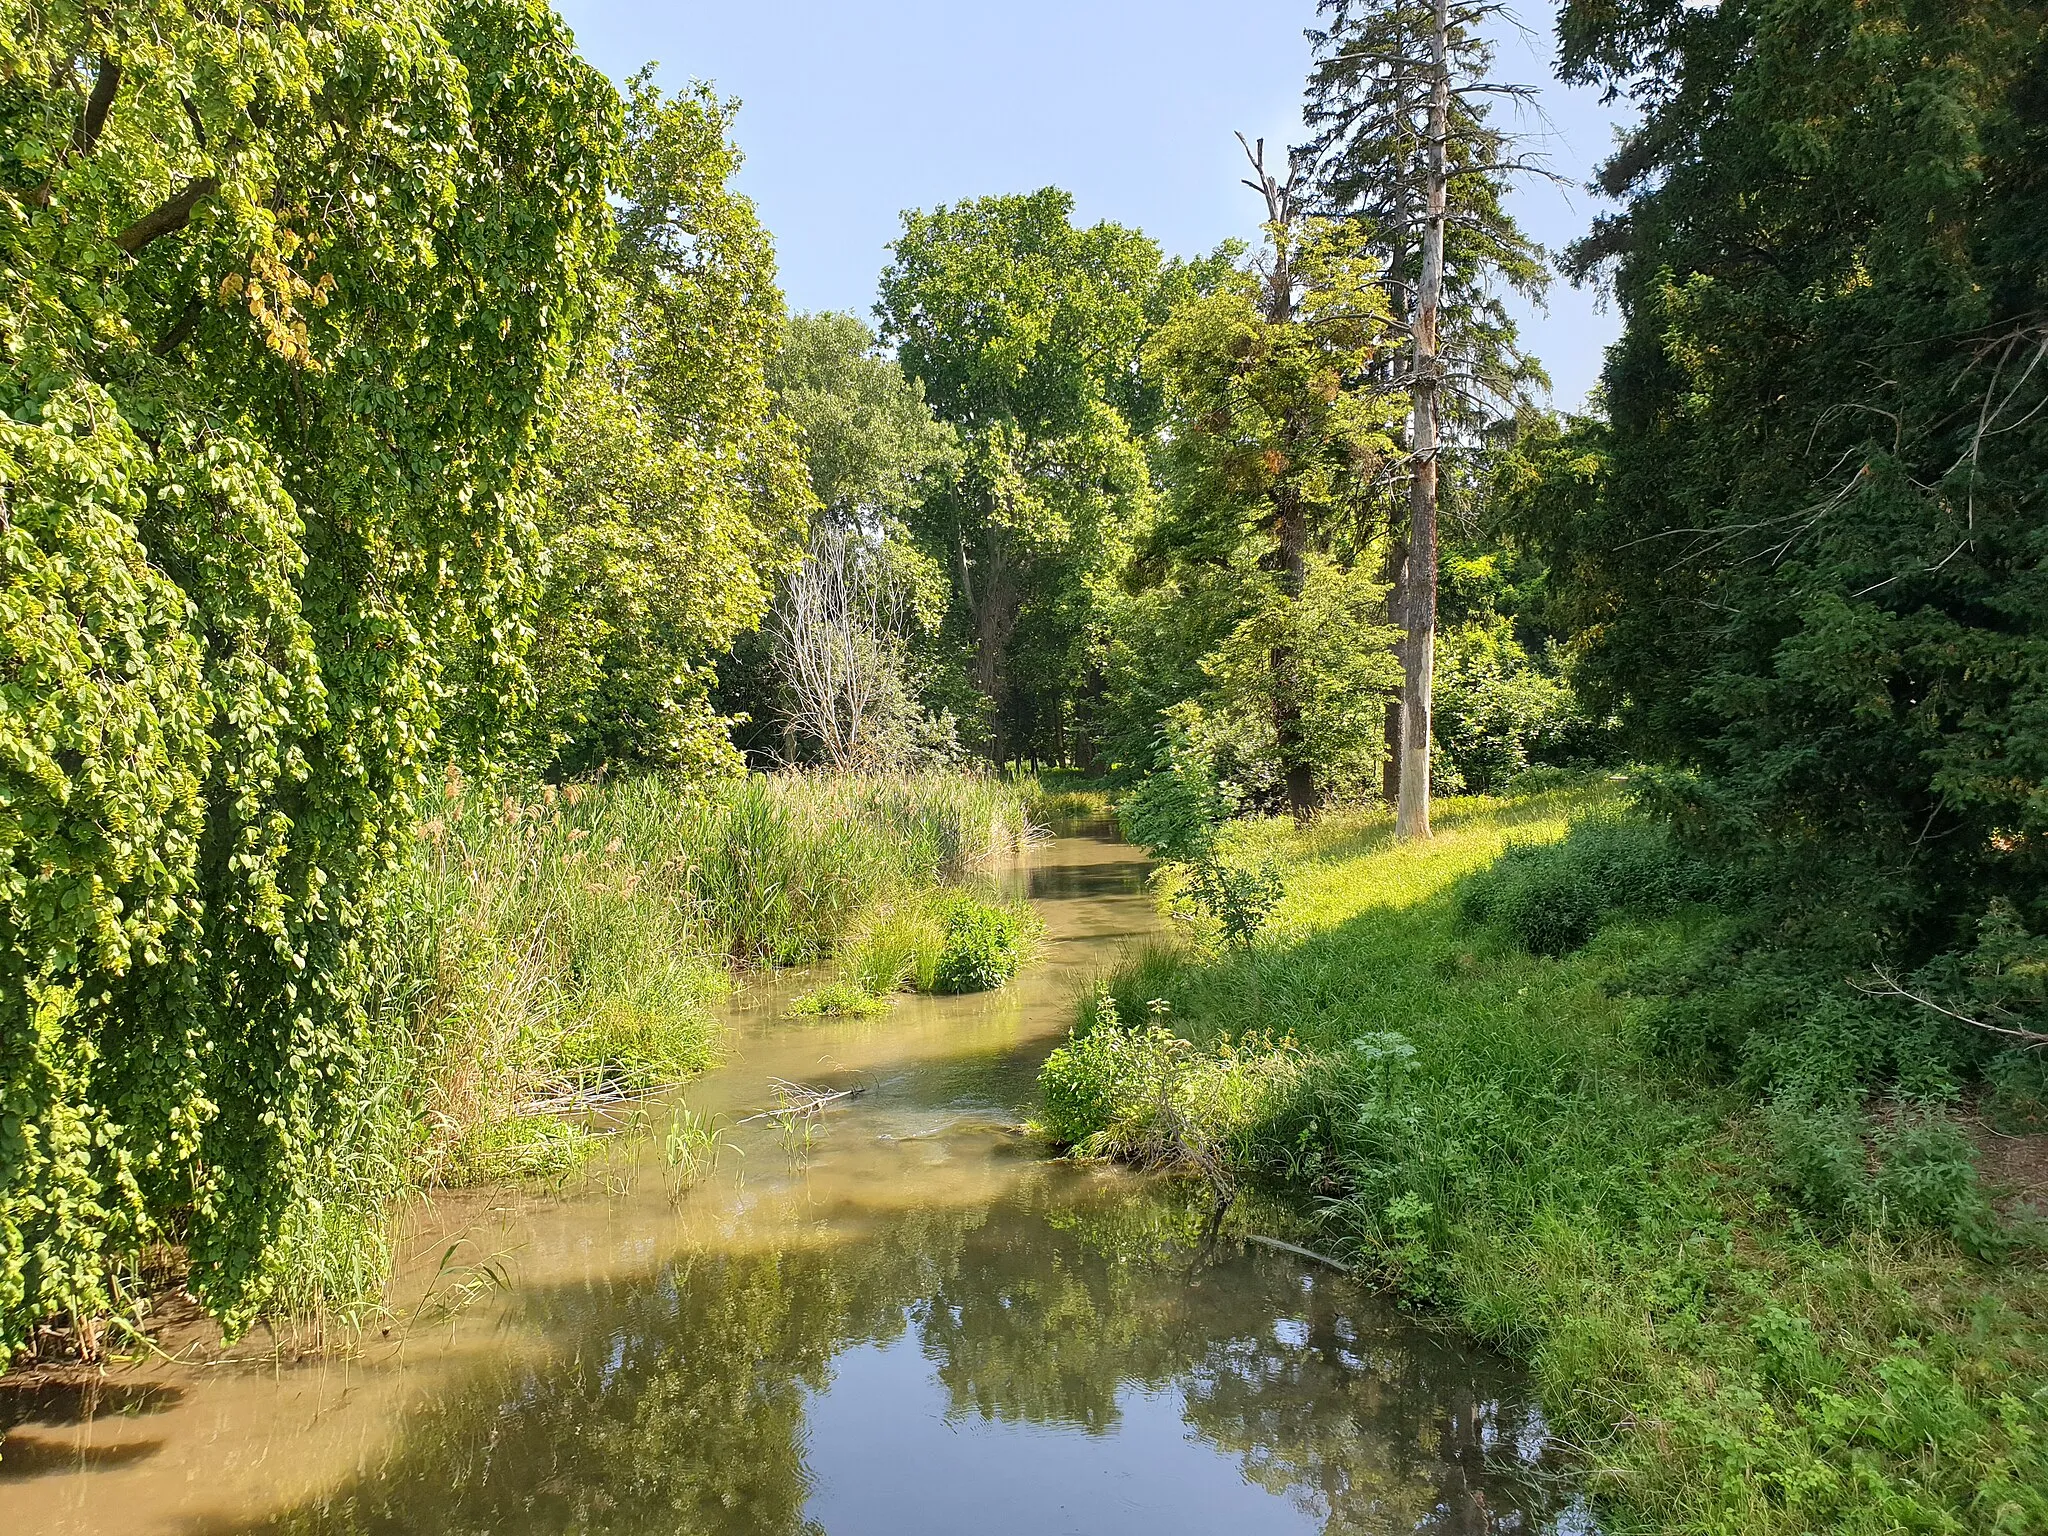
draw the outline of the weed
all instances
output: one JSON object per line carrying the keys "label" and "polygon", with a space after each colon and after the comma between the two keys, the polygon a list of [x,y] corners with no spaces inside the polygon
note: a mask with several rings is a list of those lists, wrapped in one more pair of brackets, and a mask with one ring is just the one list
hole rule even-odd
{"label": "weed", "polygon": [[942,912],[942,945],[932,972],[931,991],[943,994],[973,993],[1000,988],[1012,977],[1028,955],[1037,931],[1031,910],[1022,904],[996,905],[964,893],[949,898]]}

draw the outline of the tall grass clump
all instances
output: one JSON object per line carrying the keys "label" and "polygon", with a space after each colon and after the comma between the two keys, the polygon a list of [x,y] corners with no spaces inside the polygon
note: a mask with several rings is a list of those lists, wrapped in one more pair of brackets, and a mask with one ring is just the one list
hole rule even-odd
{"label": "tall grass clump", "polygon": [[886,1011],[897,993],[909,992],[950,995],[984,992],[1004,987],[1033,952],[1042,927],[1027,902],[1003,901],[978,890],[939,888],[914,892],[879,907],[840,948],[837,979],[797,1000],[790,1011],[796,1015],[869,1017]]}

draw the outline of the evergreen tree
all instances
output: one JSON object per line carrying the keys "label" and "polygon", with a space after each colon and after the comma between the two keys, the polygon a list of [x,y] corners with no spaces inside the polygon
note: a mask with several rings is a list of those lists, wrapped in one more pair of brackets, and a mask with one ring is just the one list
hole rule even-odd
{"label": "evergreen tree", "polygon": [[1705,12],[1655,0],[1577,0],[1561,19],[1568,67],[1635,98],[1642,122],[1604,170],[1607,189],[1626,202],[1575,254],[1583,266],[1610,265],[1627,326],[1604,374],[1612,427],[1578,448],[1578,486],[1543,527],[1589,629],[1584,678],[1623,706],[1638,750],[1689,769],[1672,802],[1698,834],[1765,865],[1799,931],[1853,952],[1925,952],[2048,925],[2048,535],[2039,503],[2048,451],[2048,8],[2033,0],[1749,0]]}

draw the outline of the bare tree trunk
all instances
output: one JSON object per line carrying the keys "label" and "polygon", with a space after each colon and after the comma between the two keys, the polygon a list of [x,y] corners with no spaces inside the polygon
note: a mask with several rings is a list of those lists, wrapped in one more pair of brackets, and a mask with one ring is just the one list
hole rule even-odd
{"label": "bare tree trunk", "polygon": [[[1388,593],[1386,601],[1388,624],[1401,632],[1394,644],[1394,656],[1405,677],[1406,657],[1404,596],[1406,581],[1406,542],[1396,531],[1389,538],[1385,570]],[[1385,753],[1382,766],[1382,794],[1388,805],[1397,805],[1402,777],[1401,755],[1403,702],[1397,695],[1386,703],[1384,728]]]}
{"label": "bare tree trunk", "polygon": [[1430,838],[1431,699],[1437,606],[1439,401],[1437,335],[1443,281],[1448,179],[1447,148],[1449,104],[1448,0],[1436,0],[1431,46],[1431,88],[1427,150],[1426,211],[1414,322],[1415,378],[1412,389],[1414,420],[1411,447],[1414,466],[1406,591],[1407,627],[1402,720],[1401,769],[1395,832],[1400,839]]}

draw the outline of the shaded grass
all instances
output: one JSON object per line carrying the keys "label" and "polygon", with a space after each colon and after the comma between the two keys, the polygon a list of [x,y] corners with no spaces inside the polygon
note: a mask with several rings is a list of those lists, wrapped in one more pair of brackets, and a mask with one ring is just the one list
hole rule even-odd
{"label": "shaded grass", "polygon": [[1191,1145],[1232,1173],[1309,1195],[1318,1241],[1341,1248],[1415,1301],[1439,1306],[1529,1361],[1555,1426],[1583,1446],[1611,1528],[1721,1532],[2048,1531],[2048,1281],[2029,1255],[1985,1266],[1933,1231],[1882,1233],[1814,1222],[1785,1199],[1765,1118],[1735,1091],[1676,1075],[1647,1049],[1636,979],[1674,966],[1717,920],[1704,908],[1607,924],[1583,950],[1548,960],[1460,913],[1460,882],[1517,843],[1552,840],[1610,798],[1597,785],[1505,802],[1473,799],[1442,806],[1431,844],[1396,846],[1383,816],[1333,816],[1301,832],[1277,822],[1240,829],[1290,872],[1275,931],[1249,954],[1213,956],[1185,946],[1143,954],[1112,976],[1045,1073],[1047,1129],[1082,1148],[1162,1160],[1162,1147]]}

